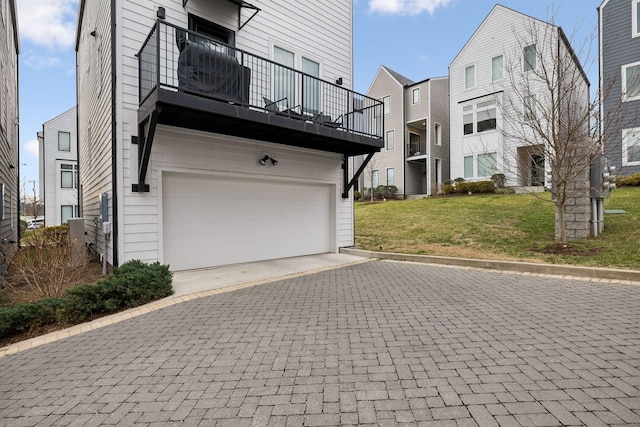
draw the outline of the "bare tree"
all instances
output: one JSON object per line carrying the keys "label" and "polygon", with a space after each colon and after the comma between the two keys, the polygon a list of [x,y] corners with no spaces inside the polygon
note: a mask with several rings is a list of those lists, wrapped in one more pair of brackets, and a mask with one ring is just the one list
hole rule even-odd
{"label": "bare tree", "polygon": [[[370,187],[370,198],[373,203],[374,199],[374,172],[379,172],[378,167],[378,163],[375,154],[370,160],[366,166],[364,172],[364,176],[369,179]],[[366,179],[365,184],[366,186]]]}
{"label": "bare tree", "polygon": [[567,244],[567,206],[569,201],[579,193],[589,202],[589,169],[595,157],[601,153],[601,132],[599,126],[599,93],[592,97],[588,80],[580,59],[588,63],[591,39],[580,43],[578,51],[574,49],[562,29],[556,25],[531,18],[526,29],[514,28],[517,41],[515,50],[505,55],[504,66],[506,83],[500,100],[503,123],[501,130],[507,143],[504,164],[509,166],[521,182],[525,184],[535,178],[535,166],[543,162],[545,171],[544,176],[538,178],[551,186],[556,216],[556,240],[563,244]]}

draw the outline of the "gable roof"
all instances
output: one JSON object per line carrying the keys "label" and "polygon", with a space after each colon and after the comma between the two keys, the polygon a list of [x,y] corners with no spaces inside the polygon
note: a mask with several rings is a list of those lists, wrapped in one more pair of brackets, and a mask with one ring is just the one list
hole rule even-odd
{"label": "gable roof", "polygon": [[451,62],[450,65],[454,63],[457,59],[465,50],[469,44],[481,30],[486,24],[492,16],[496,11],[500,10],[523,17],[534,20],[542,24],[544,24],[558,28],[560,28],[550,23],[531,16],[517,11],[511,8],[504,6],[500,4],[496,4],[491,10],[474,32]]}
{"label": "gable roof", "polygon": [[383,65],[380,67],[383,68],[399,83],[403,86],[407,86],[413,84],[414,84],[414,82],[406,77],[398,73]]}

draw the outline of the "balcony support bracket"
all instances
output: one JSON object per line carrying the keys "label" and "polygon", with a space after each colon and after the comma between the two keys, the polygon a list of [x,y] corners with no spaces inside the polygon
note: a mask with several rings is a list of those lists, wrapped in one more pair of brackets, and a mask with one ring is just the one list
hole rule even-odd
{"label": "balcony support bracket", "polygon": [[350,190],[358,179],[376,152],[370,152],[367,156],[350,181],[348,179],[349,174],[348,165],[348,157],[344,155],[343,162],[343,185],[344,191],[342,194],[342,198],[345,199],[349,197],[348,194]]}
{"label": "balcony support bracket", "polygon": [[[148,118],[139,125],[139,137],[132,137],[132,142],[137,143],[138,147],[138,184],[132,184],[132,192],[150,192],[150,187],[145,182],[152,147],[159,116],[162,109],[161,106],[157,106]],[[148,131],[145,136],[145,126],[148,122]]]}

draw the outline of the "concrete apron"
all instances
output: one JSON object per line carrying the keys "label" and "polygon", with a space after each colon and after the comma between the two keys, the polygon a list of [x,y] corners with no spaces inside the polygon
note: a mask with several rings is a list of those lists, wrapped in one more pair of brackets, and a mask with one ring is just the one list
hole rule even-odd
{"label": "concrete apron", "polygon": [[218,289],[245,283],[268,280],[293,275],[306,274],[339,267],[368,260],[356,255],[328,253],[322,254],[263,261],[203,269],[174,272],[173,281],[174,296],[186,295],[214,289]]}

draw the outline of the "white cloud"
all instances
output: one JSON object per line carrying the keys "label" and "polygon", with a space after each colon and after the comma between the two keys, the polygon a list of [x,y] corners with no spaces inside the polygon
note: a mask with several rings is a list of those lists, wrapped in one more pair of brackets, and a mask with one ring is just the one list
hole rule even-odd
{"label": "white cloud", "polygon": [[24,63],[30,68],[35,69],[39,69],[54,68],[59,67],[63,65],[63,61],[58,57],[54,55],[44,54],[44,52],[37,53],[32,51],[22,53]]}
{"label": "white cloud", "polygon": [[22,38],[34,44],[51,48],[68,48],[73,46],[74,42],[76,22],[76,15],[78,0],[21,0],[17,2],[20,34]]}
{"label": "white cloud", "polygon": [[39,142],[36,140],[31,140],[26,143],[25,144],[25,149],[28,153],[37,158],[39,157]]}
{"label": "white cloud", "polygon": [[384,14],[411,15],[416,15],[426,11],[432,14],[436,8],[447,5],[452,0],[369,0],[369,10],[372,12],[378,12]]}

